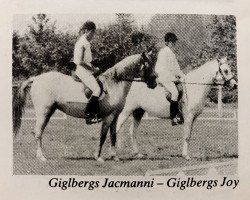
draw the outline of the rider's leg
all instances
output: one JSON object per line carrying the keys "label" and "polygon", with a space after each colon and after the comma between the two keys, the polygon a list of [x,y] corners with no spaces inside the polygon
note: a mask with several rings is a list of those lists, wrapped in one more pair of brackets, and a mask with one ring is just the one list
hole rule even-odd
{"label": "rider's leg", "polygon": [[76,74],[82,81],[86,86],[92,90],[92,95],[90,98],[85,110],[85,114],[88,120],[95,117],[95,115],[99,115],[100,110],[99,107],[99,103],[98,99],[100,95],[101,91],[99,86],[94,76],[87,70],[82,67],[78,66],[80,67],[77,67]]}
{"label": "rider's leg", "polygon": [[177,115],[178,113],[178,91],[174,83],[175,82],[169,82],[165,84],[164,83],[165,88],[171,92],[171,96],[170,109],[170,117],[172,121],[172,125],[177,125],[178,123]]}
{"label": "rider's leg", "polygon": [[86,116],[88,116],[92,117],[94,113],[95,116],[97,114],[98,116],[100,111],[99,106],[99,99],[98,101],[101,92],[100,89],[100,88],[95,78],[91,75],[92,76],[88,76],[84,82],[87,87],[91,89],[93,93],[92,94],[86,107],[85,112]]}

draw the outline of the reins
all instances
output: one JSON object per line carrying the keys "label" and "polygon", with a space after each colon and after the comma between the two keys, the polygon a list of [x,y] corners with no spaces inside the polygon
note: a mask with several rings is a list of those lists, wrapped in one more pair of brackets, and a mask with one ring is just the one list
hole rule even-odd
{"label": "reins", "polygon": [[[177,82],[180,83],[187,85],[205,85],[218,86],[222,86],[227,85],[225,84],[229,82],[233,79],[235,78],[233,77],[232,76],[229,80],[225,80],[224,75],[223,78],[225,82],[223,84],[217,83],[204,83],[188,82]],[[145,82],[145,80],[141,78],[129,79],[116,78],[118,77],[116,75],[115,78],[119,81],[135,82]],[[217,60],[219,64],[219,71],[222,75],[222,72],[220,66],[225,63],[222,63],[218,58]]]}
{"label": "reins", "polygon": [[188,82],[180,82],[180,83],[188,85],[208,85],[217,86],[221,86],[219,85],[223,86],[224,84],[210,83],[211,84],[207,83],[202,83]]}
{"label": "reins", "polygon": [[[225,84],[218,84],[214,83],[210,84],[206,83],[202,83],[188,82],[178,82],[180,83],[188,85],[213,85],[211,86],[215,85],[213,86],[219,85],[217,86],[222,85],[222,86]],[[145,80],[141,79],[119,79],[119,81],[123,81],[134,82],[145,82]]]}
{"label": "reins", "polygon": [[137,79],[117,79],[120,81],[135,82],[145,82],[145,80],[139,78]]}

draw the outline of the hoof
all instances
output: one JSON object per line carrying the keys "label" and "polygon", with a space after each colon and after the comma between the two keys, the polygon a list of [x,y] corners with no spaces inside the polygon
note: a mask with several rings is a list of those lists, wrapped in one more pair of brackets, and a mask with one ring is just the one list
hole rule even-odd
{"label": "hoof", "polygon": [[120,161],[119,157],[115,156],[111,156],[111,159],[118,162]]}
{"label": "hoof", "polygon": [[186,160],[190,160],[191,159],[190,156],[186,155],[187,156],[183,156]]}
{"label": "hoof", "polygon": [[40,161],[45,162],[48,160],[43,156],[41,157],[37,157]]}
{"label": "hoof", "polygon": [[96,160],[101,163],[104,163],[105,162],[103,158],[99,157],[96,159]]}
{"label": "hoof", "polygon": [[103,159],[97,155],[99,154],[97,153],[95,153],[94,156],[97,161],[101,163],[104,163],[104,159]]}
{"label": "hoof", "polygon": [[146,157],[146,155],[140,153],[136,153],[136,155],[135,153],[133,157],[139,159]]}
{"label": "hoof", "polygon": [[97,161],[98,155],[97,151],[95,154],[94,152],[94,157]]}

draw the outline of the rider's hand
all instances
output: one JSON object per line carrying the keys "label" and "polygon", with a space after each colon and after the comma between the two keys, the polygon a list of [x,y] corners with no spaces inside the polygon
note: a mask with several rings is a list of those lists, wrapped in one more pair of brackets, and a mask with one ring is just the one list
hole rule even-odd
{"label": "rider's hand", "polygon": [[100,71],[99,68],[97,68],[93,67],[92,70],[94,74],[98,73]]}
{"label": "rider's hand", "polygon": [[180,75],[176,75],[176,79],[179,80],[181,79],[181,76]]}
{"label": "rider's hand", "polygon": [[178,83],[179,83],[183,82],[184,78],[184,77],[180,75],[177,75],[175,76],[176,78],[175,82]]}
{"label": "rider's hand", "polygon": [[92,71],[92,75],[95,77],[99,76],[102,72],[101,71],[99,68],[95,68],[93,67]]}

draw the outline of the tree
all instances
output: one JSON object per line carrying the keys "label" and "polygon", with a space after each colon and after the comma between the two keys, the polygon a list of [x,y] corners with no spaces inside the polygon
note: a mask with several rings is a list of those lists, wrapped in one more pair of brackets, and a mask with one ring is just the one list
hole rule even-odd
{"label": "tree", "polygon": [[[158,40],[158,46],[163,46],[164,41],[163,39],[165,32],[174,32],[179,39],[176,50],[177,58],[182,69],[186,71],[199,67],[206,62],[217,57],[227,56],[229,65],[230,65],[232,70],[236,75],[237,79],[236,40],[236,20],[234,16],[230,15],[161,15],[159,14],[154,16],[149,24],[149,30],[151,34],[156,36]],[[230,93],[225,89],[223,89],[223,102],[233,102],[237,101],[237,92]],[[209,95],[211,101],[217,102],[217,91],[213,89]]]}
{"label": "tree", "polygon": [[[234,16],[230,15],[223,15],[221,16],[213,16],[212,22],[208,27],[211,33],[209,42],[205,44],[203,49],[200,53],[196,62],[196,65],[200,65],[207,61],[212,59],[216,57],[220,58],[227,55],[227,60],[230,67],[232,71],[235,75],[236,80],[237,78],[237,55],[236,48],[237,50],[236,41],[236,20]],[[222,101],[225,103],[237,102],[238,98],[237,91],[230,92],[225,88],[223,90],[223,97]],[[214,90],[212,90],[209,95],[211,101],[217,102],[217,92]]]}
{"label": "tree", "polygon": [[[143,31],[145,30],[139,30],[137,26],[134,25],[134,20],[133,15],[120,13],[116,15],[116,21],[110,24],[102,29],[98,29],[95,37],[92,43],[93,55],[95,59],[101,59],[106,57],[111,58],[106,67],[110,67],[121,60],[127,56],[145,51],[153,46],[154,46],[154,42],[153,37],[148,34]],[[140,32],[143,36],[143,40],[139,42],[141,44],[134,44],[131,38],[135,32]]]}
{"label": "tree", "polygon": [[[75,34],[64,33],[57,31],[55,26],[56,22],[51,22],[47,15],[43,14],[38,14],[32,18],[33,22],[29,27],[28,31],[20,40],[19,48],[16,53],[20,59],[20,64],[21,68],[28,72],[27,76],[36,75],[40,74],[47,71],[56,70],[66,73],[70,73],[70,69],[67,67],[70,61],[73,56],[73,48],[76,38]],[[15,71],[15,66],[13,66],[13,71]],[[18,74],[12,73],[16,76]]]}
{"label": "tree", "polygon": [[19,48],[20,46],[20,42],[21,38],[18,32],[14,31],[13,33],[12,44],[13,45],[12,48],[12,61],[13,73],[13,77],[15,77],[22,76],[27,77],[27,73],[28,74],[27,70],[23,69],[21,66],[21,59],[18,53]]}
{"label": "tree", "polygon": [[193,59],[197,53],[201,51],[203,44],[207,42],[209,38],[209,33],[206,29],[206,26],[210,23],[211,19],[211,15],[197,15],[175,14],[155,14],[152,18],[148,26],[149,33],[157,38],[158,48],[164,47],[164,35],[168,32],[172,32],[176,34],[179,40],[176,44],[176,55],[180,65],[182,69],[184,69],[191,64]]}

